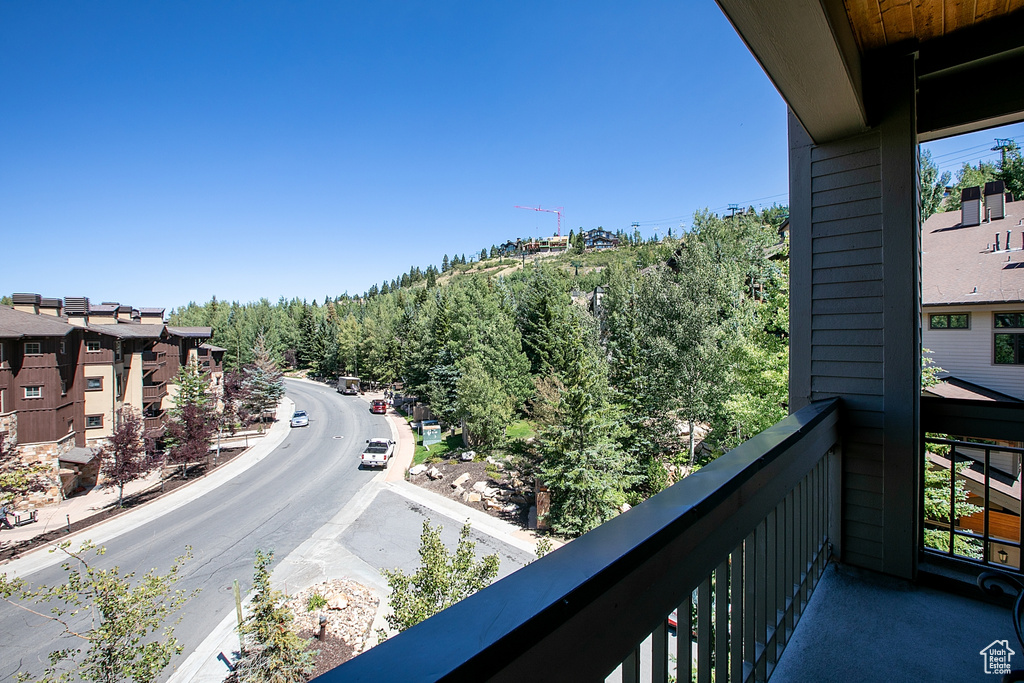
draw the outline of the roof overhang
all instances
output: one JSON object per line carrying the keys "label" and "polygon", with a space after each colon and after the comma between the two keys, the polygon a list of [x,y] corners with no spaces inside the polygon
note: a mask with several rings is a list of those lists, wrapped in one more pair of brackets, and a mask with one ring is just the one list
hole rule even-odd
{"label": "roof overhang", "polygon": [[853,135],[868,129],[868,122],[863,98],[860,54],[842,0],[718,0],[719,6],[814,142],[820,143]]}

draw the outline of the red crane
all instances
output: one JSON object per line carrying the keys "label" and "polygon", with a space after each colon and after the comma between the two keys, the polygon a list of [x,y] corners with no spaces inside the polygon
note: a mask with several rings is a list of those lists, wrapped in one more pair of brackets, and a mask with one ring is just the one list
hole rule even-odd
{"label": "red crane", "polygon": [[536,211],[553,213],[557,214],[557,235],[560,236],[561,220],[564,207],[558,207],[555,209],[546,209],[539,207],[521,206],[517,205],[513,208],[532,210]]}

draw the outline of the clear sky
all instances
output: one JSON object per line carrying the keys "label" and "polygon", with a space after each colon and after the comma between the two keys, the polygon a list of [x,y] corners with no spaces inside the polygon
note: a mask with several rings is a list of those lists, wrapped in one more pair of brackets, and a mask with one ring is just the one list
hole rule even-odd
{"label": "clear sky", "polygon": [[626,229],[638,221],[645,236],[687,224],[697,208],[787,202],[785,105],[713,2],[634,2],[127,2],[0,2],[0,294],[22,291],[172,308],[192,300],[306,298],[361,292],[416,265],[440,264],[443,254],[472,253],[503,240],[554,233],[555,215],[512,208],[517,204],[565,208],[564,228]]}
{"label": "clear sky", "polygon": [[697,208],[787,200],[785,105],[713,2],[587,2],[0,2],[0,229],[5,257],[0,268],[0,294],[21,291],[171,308],[193,300],[305,297],[361,292],[416,265],[440,264],[443,254],[470,253],[506,239],[555,233],[555,215],[512,208],[517,204],[563,208],[567,227],[626,229],[637,220],[646,236],[686,222]]}

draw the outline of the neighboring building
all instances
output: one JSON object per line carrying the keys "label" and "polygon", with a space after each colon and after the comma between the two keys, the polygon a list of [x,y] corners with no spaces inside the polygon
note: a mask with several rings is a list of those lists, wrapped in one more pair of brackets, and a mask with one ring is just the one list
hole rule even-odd
{"label": "neighboring building", "polygon": [[117,412],[123,405],[133,406],[143,416],[145,436],[159,438],[165,429],[167,410],[173,403],[173,379],[181,366],[193,357],[210,377],[211,387],[216,393],[222,381],[224,349],[202,343],[213,334],[210,327],[171,327],[164,324],[162,308],[135,309],[111,302],[92,306],[86,297],[51,299],[35,294],[13,294],[13,307],[0,306],[0,432],[26,461],[49,463],[54,469],[53,485],[42,496],[32,496],[30,504],[46,504],[97,482],[98,467],[94,453],[114,433]]}
{"label": "neighboring building", "polygon": [[977,187],[963,190],[963,210],[935,214],[924,223],[922,234],[922,345],[931,351],[934,363],[956,378],[1024,401],[1024,226],[1024,201],[1006,202],[1002,180],[986,184],[984,191]]}
{"label": "neighboring building", "polygon": [[541,238],[529,241],[526,245],[526,251],[529,253],[539,253],[564,251],[568,249],[568,236],[551,236],[553,237]]}
{"label": "neighboring building", "polygon": [[609,231],[599,228],[583,232],[585,248],[599,250],[614,248],[618,246],[619,240],[615,234]]}

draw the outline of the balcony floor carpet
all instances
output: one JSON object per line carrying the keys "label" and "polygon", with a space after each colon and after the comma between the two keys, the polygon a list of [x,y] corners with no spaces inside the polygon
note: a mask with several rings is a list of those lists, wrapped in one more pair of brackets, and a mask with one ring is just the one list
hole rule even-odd
{"label": "balcony floor carpet", "polygon": [[1007,640],[1012,651],[1010,663],[1015,668],[1024,668],[1024,652],[1015,636],[1009,609],[870,572],[833,564],[827,568],[771,678],[772,683],[792,681],[989,681],[999,681],[997,676],[985,674],[981,650],[996,640]]}

